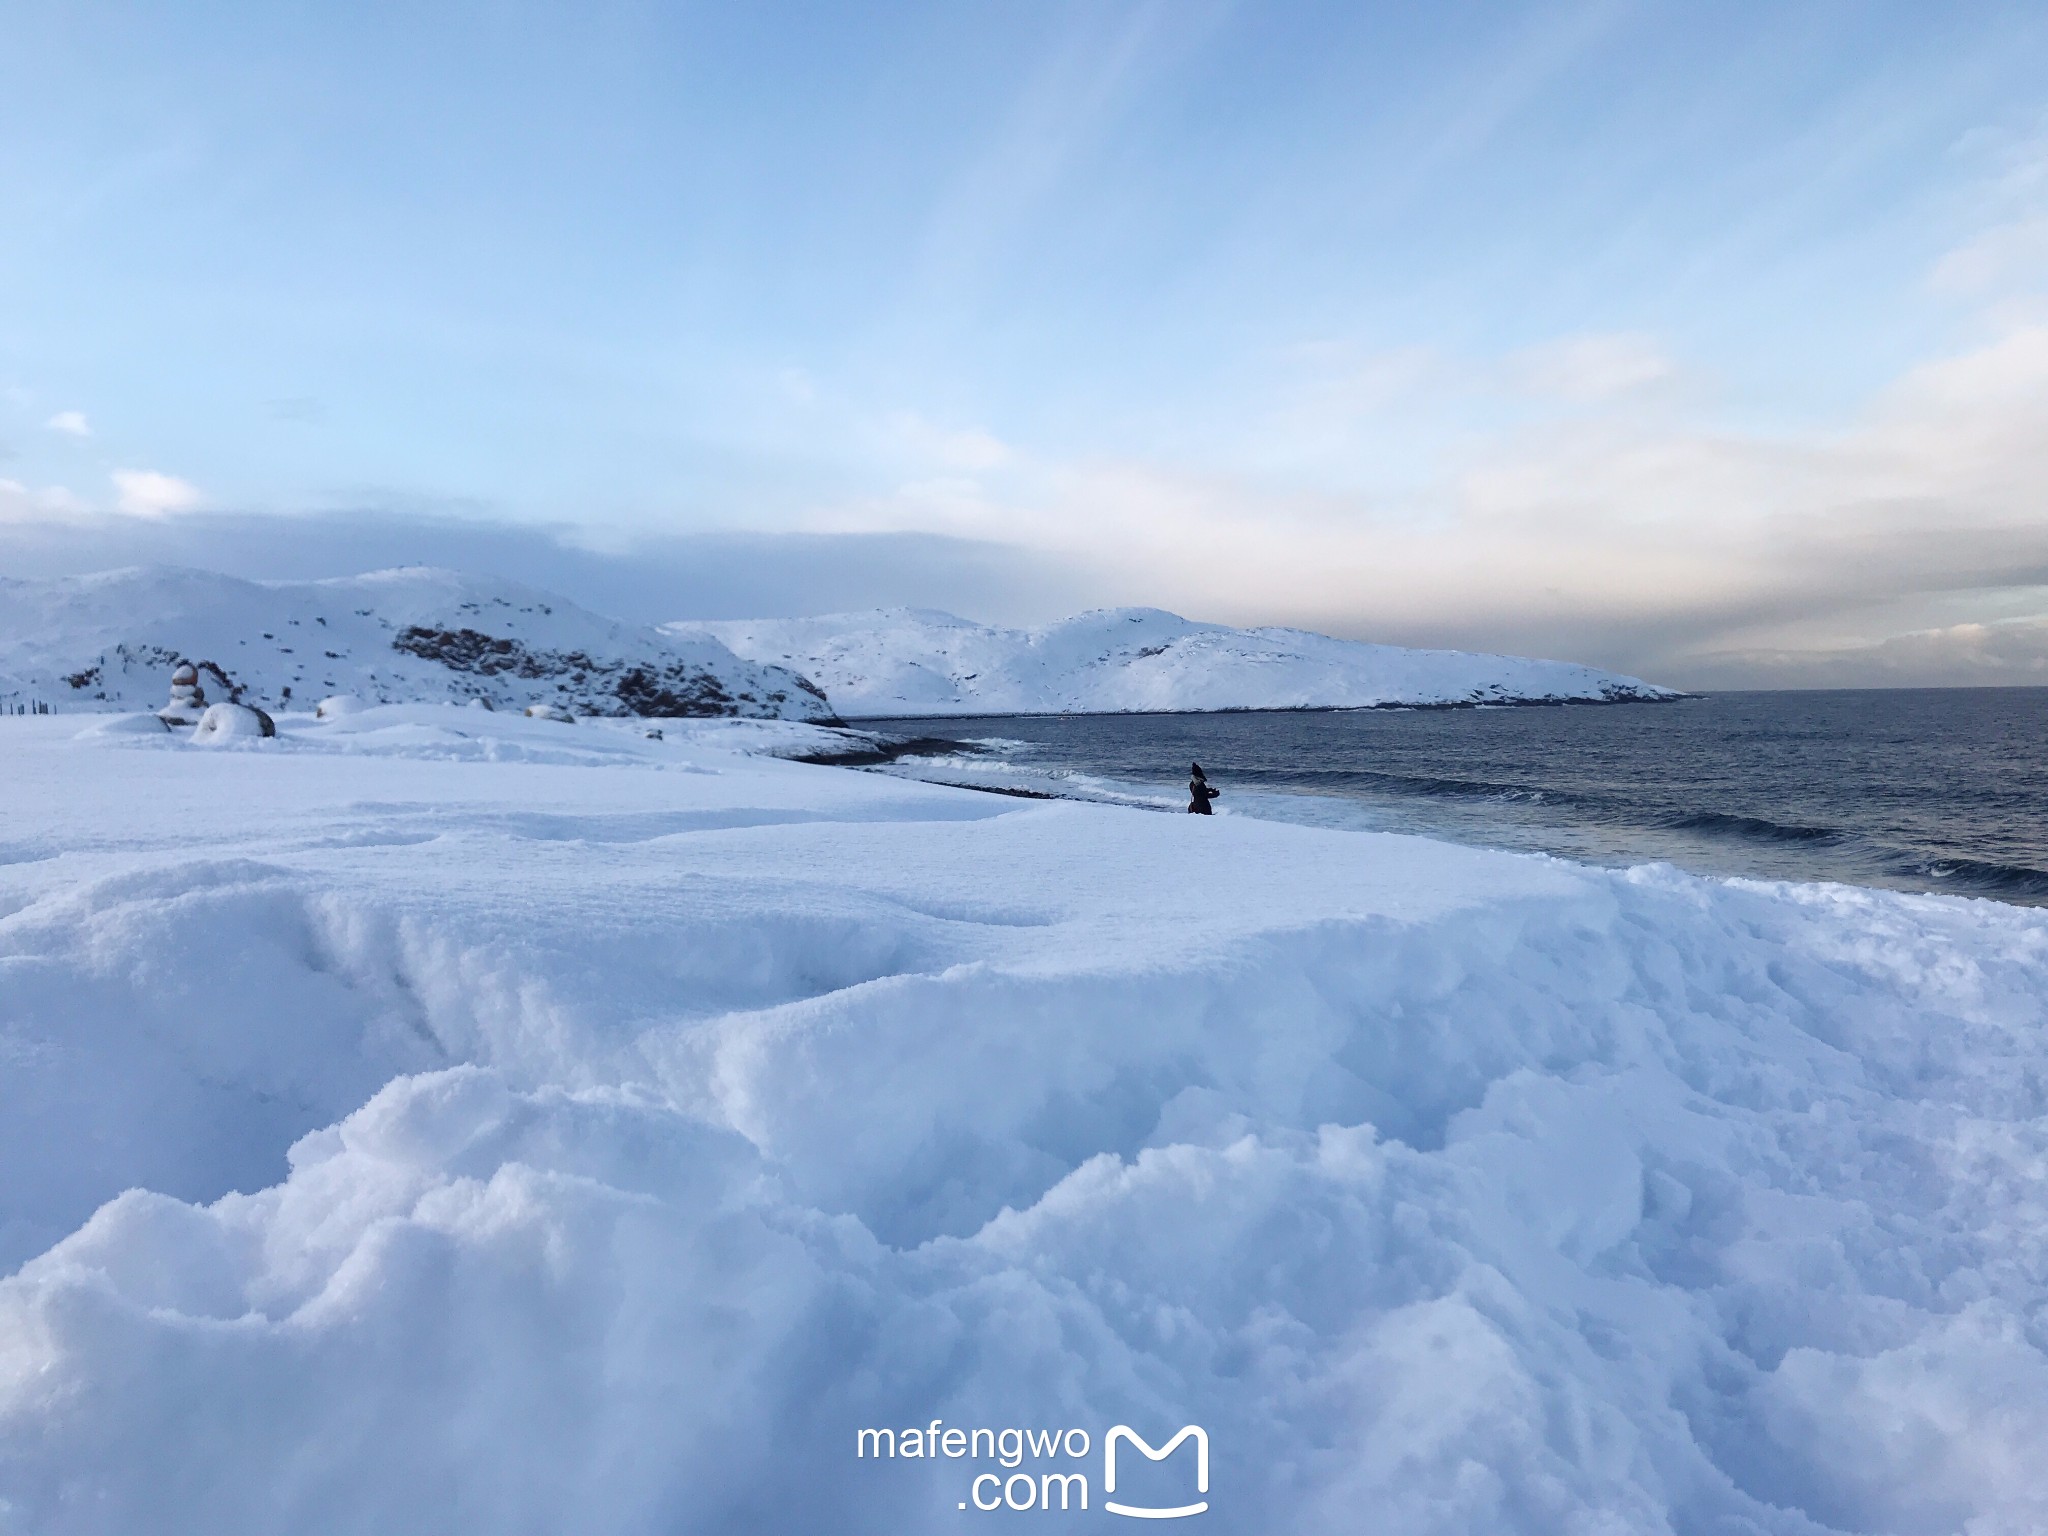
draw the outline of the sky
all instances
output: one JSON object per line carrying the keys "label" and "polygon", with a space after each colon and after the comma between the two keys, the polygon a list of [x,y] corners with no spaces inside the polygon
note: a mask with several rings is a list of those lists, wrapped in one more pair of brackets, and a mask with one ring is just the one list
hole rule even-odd
{"label": "sky", "polygon": [[1396,642],[1562,655],[1693,687],[2048,682],[2048,10],[2035,3],[1224,3],[1220,0],[860,4],[117,4],[0,0],[0,574],[41,575],[160,559],[264,576],[328,575],[422,559],[518,577],[635,618],[737,617],[909,602],[1014,623],[1115,603]]}

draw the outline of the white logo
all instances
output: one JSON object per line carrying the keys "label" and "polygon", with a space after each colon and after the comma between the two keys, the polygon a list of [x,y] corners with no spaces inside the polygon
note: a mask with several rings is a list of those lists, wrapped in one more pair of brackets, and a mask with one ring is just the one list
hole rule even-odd
{"label": "white logo", "polygon": [[[1197,1453],[1197,1491],[1205,1495],[1209,1490],[1209,1447],[1206,1432],[1197,1425],[1187,1425],[1161,1448],[1156,1450],[1126,1425],[1117,1425],[1110,1430],[1104,1440],[1104,1493],[1113,1494],[1117,1486],[1117,1446],[1120,1439],[1128,1442],[1151,1461],[1163,1461],[1191,1436],[1195,1440]],[[1180,1518],[1202,1513],[1209,1507],[1206,1501],[1170,1508],[1130,1506],[1105,1499],[1104,1509],[1120,1515],[1153,1519]]]}

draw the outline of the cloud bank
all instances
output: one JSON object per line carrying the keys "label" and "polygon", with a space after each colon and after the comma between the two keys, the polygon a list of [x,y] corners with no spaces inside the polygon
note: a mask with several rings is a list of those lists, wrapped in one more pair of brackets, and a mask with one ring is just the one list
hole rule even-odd
{"label": "cloud bank", "polygon": [[1008,474],[939,476],[905,483],[894,495],[825,514],[840,530],[913,526],[965,538],[1006,537],[1050,559],[1095,562],[1124,601],[1148,601],[1230,623],[1296,623],[1351,637],[1556,655],[1688,685],[1777,686],[1822,677],[1835,684],[2041,681],[2018,628],[1998,622],[2048,615],[2048,324],[2029,324],[1903,375],[1844,429],[1797,434],[1707,428],[1655,401],[1615,409],[1614,397],[1684,387],[1678,370],[1646,337],[1581,337],[1508,360],[1502,384],[1548,399],[1609,402],[1596,411],[1545,410],[1459,445],[1454,469],[1416,488],[1305,489],[1274,473],[1177,467],[1135,459],[1021,466]]}
{"label": "cloud bank", "polygon": [[1105,600],[1085,574],[1011,545],[914,533],[832,535],[720,532],[621,539],[608,548],[593,547],[579,530],[394,511],[342,511],[300,516],[205,511],[150,520],[75,509],[67,515],[0,520],[0,574],[53,577],[137,564],[187,565],[258,580],[313,579],[409,564],[437,565],[507,578],[560,592],[597,611],[638,622],[786,616],[884,606],[958,608],[1002,622],[1030,622]]}

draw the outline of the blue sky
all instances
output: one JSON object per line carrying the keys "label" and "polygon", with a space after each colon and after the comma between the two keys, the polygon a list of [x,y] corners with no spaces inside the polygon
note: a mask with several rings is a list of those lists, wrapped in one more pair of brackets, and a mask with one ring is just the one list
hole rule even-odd
{"label": "blue sky", "polygon": [[[906,536],[962,552],[983,617],[1039,618],[1075,601],[1152,602],[1209,617],[1746,676],[1892,644],[2018,643],[2048,611],[2048,304],[2048,14],[2035,4],[953,4],[920,5],[7,5],[0,93],[0,550],[151,556],[271,518],[374,521],[364,557],[405,558],[403,526],[528,530],[616,554],[701,538],[844,543],[849,577],[790,600],[846,606],[878,595],[960,607],[937,558],[902,592],[881,578]],[[990,592],[990,554],[1011,550],[1018,579]]]}

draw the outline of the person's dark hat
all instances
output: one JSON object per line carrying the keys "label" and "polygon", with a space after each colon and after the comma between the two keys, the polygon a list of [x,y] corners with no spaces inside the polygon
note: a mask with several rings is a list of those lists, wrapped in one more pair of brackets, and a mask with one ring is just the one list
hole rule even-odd
{"label": "person's dark hat", "polygon": [[1205,778],[1205,774],[1199,763],[1197,762],[1191,765],[1191,776],[1197,779],[1201,779]]}

